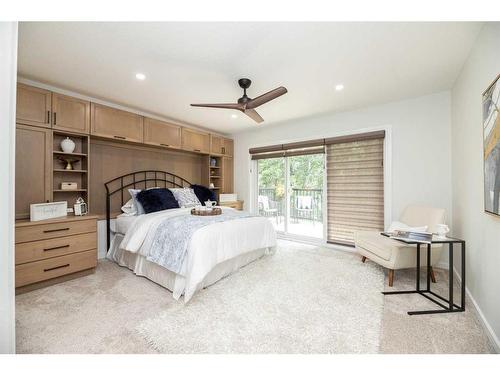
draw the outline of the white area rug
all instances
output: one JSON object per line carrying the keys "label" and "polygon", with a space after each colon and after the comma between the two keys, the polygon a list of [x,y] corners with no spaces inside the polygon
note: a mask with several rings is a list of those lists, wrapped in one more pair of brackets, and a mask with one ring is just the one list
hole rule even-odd
{"label": "white area rug", "polygon": [[238,272],[201,291],[186,306],[182,303],[171,304],[163,311],[139,324],[137,330],[157,351],[164,353],[376,353],[378,349],[383,309],[383,291],[384,273],[379,267],[361,263],[358,257],[351,254],[284,241],[274,256],[266,257],[245,267]]}

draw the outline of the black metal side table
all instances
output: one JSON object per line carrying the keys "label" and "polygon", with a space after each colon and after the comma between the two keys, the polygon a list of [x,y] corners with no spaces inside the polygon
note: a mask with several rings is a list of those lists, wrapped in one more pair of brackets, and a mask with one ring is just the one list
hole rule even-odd
{"label": "black metal side table", "polygon": [[[450,237],[442,238],[434,236],[430,244],[408,240],[398,239],[393,239],[408,244],[417,246],[416,257],[416,290],[396,291],[381,292],[385,295],[402,294],[420,294],[442,308],[442,309],[414,311],[409,311],[408,314],[413,315],[461,312],[465,311],[465,241],[460,239]],[[449,295],[448,299],[445,298],[432,291],[430,287],[430,270],[431,248],[432,244],[449,244]],[[453,256],[454,244],[461,244],[461,305],[457,305],[454,301],[453,280],[454,280],[453,267]],[[421,290],[420,281],[420,251],[422,245],[427,246],[427,269],[426,288]],[[388,238],[390,236],[385,233],[380,233]]]}

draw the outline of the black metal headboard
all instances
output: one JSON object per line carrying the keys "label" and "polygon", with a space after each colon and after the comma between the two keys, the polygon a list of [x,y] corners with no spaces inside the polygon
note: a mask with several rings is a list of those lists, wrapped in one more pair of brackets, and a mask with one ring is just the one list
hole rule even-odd
{"label": "black metal headboard", "polygon": [[[111,196],[120,193],[120,207],[124,205],[124,197],[128,199],[128,195],[127,189],[132,188],[136,189],[138,188],[145,189],[149,187],[181,188],[191,186],[191,183],[183,178],[168,172],[152,170],[144,170],[123,175],[115,178],[105,183],[106,195],[106,219],[107,241],[107,251],[109,251],[110,245]],[[127,194],[124,196],[124,189]]]}

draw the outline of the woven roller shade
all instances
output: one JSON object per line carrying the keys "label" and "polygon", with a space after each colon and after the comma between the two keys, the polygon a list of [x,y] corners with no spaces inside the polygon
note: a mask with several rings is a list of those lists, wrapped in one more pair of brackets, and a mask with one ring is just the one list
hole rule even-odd
{"label": "woven roller shade", "polygon": [[384,196],[383,149],[384,141],[383,136],[373,134],[373,137],[365,137],[361,139],[338,142],[331,142],[326,145],[327,161],[327,213],[328,217],[327,234],[328,242],[353,245],[353,231],[362,230],[383,230],[384,220]]}

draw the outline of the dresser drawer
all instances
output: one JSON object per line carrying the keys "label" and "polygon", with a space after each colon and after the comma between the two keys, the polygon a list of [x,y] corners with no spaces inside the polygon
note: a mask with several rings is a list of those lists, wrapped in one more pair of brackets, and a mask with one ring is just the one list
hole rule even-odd
{"label": "dresser drawer", "polygon": [[15,281],[16,287],[19,287],[46,280],[80,271],[87,269],[96,267],[97,263],[97,249],[87,251],[48,259],[19,265],[16,266],[15,275]]}
{"label": "dresser drawer", "polygon": [[21,243],[15,246],[15,261],[16,265],[29,262],[41,260],[88,250],[97,249],[97,242],[96,233],[86,233],[77,235],[52,239]]}
{"label": "dresser drawer", "polygon": [[96,219],[89,219],[87,220],[64,221],[53,223],[28,225],[16,227],[15,238],[16,243],[30,242],[35,241],[74,235],[83,233],[96,232]]}

